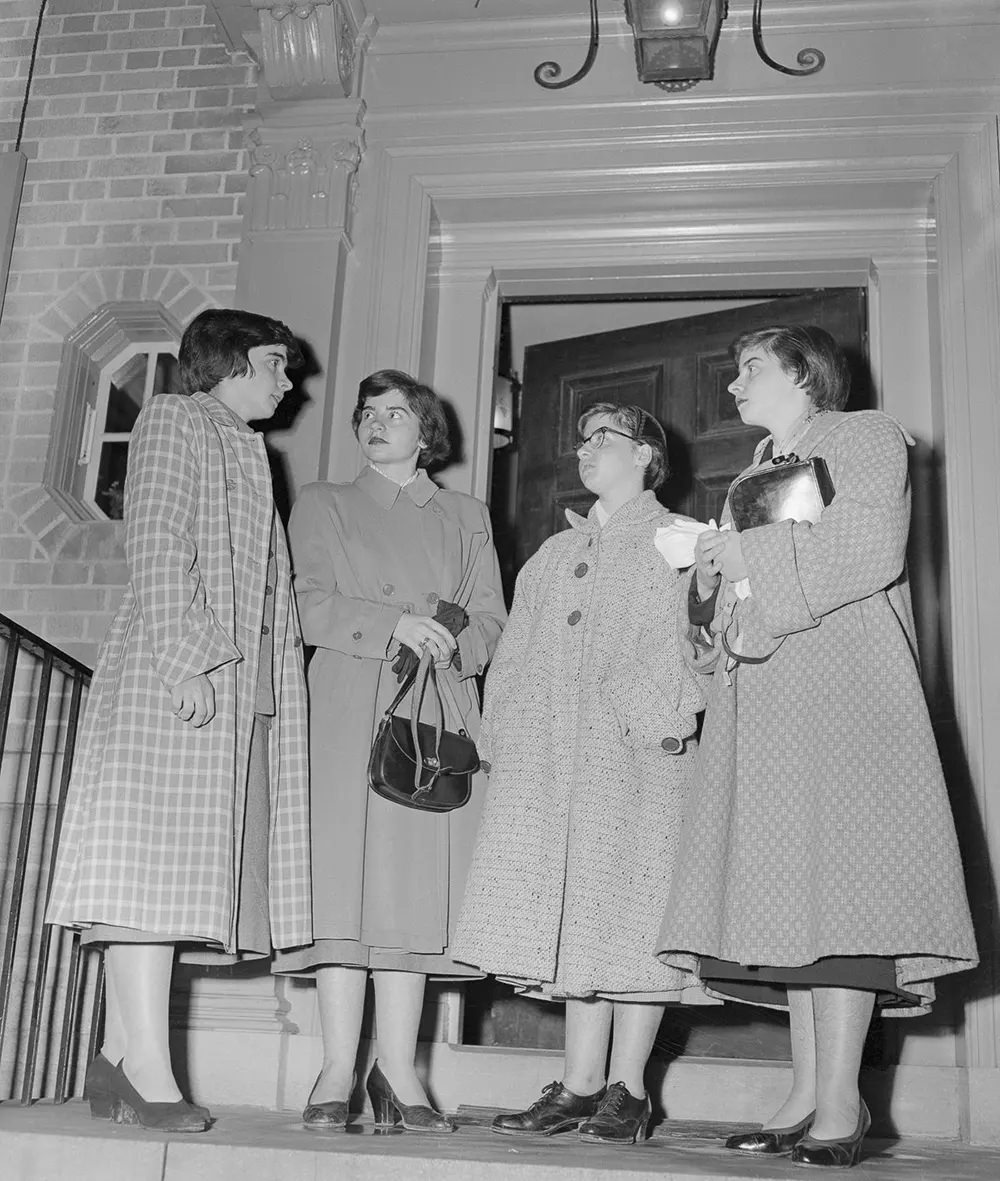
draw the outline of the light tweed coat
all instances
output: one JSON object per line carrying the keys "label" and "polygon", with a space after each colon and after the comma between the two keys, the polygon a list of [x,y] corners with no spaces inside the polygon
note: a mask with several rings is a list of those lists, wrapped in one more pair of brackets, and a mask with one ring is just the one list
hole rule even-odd
{"label": "light tweed coat", "polygon": [[[511,616],[488,675],[481,750],[492,763],[489,788],[453,954],[501,977],[525,982],[555,996],[638,993],[680,994],[686,974],[656,961],[654,943],[679,845],[680,824],[695,755],[693,738],[701,695],[679,652],[677,633],[678,598],[686,586],[654,548],[655,529],[676,519],[646,491],[614,513],[601,530],[593,511],[587,520],[567,511],[571,528],[548,539],[520,572]],[[683,753],[671,755],[660,744],[667,738],[687,739]]]}
{"label": "light tweed coat", "polygon": [[755,965],[794,966],[837,955],[871,955],[895,958],[898,982],[928,1002],[933,998],[932,978],[974,966],[976,954],[951,811],[919,678],[904,562],[910,515],[905,436],[895,422],[877,411],[818,415],[795,450],[799,457],[822,456],[828,464],[836,495],[817,525],[787,521],[742,532],[742,545],[752,593],[736,611],[745,654],[775,652],[764,665],[742,664],[728,675],[719,660],[712,682],[682,853],[657,944],[669,961],[694,966],[687,952]]}
{"label": "light tweed coat", "polygon": [[[130,581],[100,651],[72,775],[47,921],[64,925],[108,924],[214,941],[234,951],[240,852],[269,550],[275,511],[263,437],[236,427],[228,410],[214,396],[165,394],[148,401],[132,433],[125,497],[125,545]],[[276,946],[292,946],[311,939],[306,707],[301,643],[290,587],[289,559],[281,524],[277,528],[273,671],[277,711],[270,734],[270,897],[272,936]],[[169,689],[185,679],[207,671],[215,689],[216,717],[203,728],[191,728],[172,714]]]}

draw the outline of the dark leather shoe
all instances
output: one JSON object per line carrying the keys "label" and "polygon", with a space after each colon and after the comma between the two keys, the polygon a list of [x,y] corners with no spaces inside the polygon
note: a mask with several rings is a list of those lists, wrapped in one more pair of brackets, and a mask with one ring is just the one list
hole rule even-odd
{"label": "dark leather shoe", "polygon": [[726,1148],[757,1155],[782,1155],[790,1153],[794,1147],[806,1134],[815,1116],[815,1112],[811,1112],[805,1119],[796,1125],[784,1128],[752,1131],[736,1134],[727,1138],[725,1142]]}
{"label": "dark leather shoe", "polygon": [[[303,1125],[310,1130],[342,1130],[347,1126],[350,1116],[349,1108],[350,1096],[344,1101],[326,1101],[318,1103],[312,1103],[312,1095],[322,1076],[322,1070],[313,1087],[302,1114]],[[354,1082],[352,1078],[351,1090],[353,1091]]]}
{"label": "dark leather shoe", "polygon": [[577,1127],[595,1114],[605,1093],[605,1089],[589,1096],[579,1096],[569,1091],[558,1080],[543,1088],[542,1096],[525,1111],[496,1117],[491,1126],[493,1132],[510,1135],[550,1135]]}
{"label": "dark leather shoe", "polygon": [[639,1099],[633,1096],[622,1081],[609,1086],[599,1104],[595,1115],[579,1126],[578,1133],[580,1139],[585,1141],[622,1144],[634,1144],[637,1139],[644,1140],[652,1106],[648,1094]]}
{"label": "dark leather shoe", "polygon": [[790,1158],[793,1164],[812,1167],[849,1168],[857,1165],[860,1160],[862,1142],[871,1125],[870,1113],[862,1100],[859,1111],[858,1121],[855,1131],[850,1137],[839,1140],[818,1140],[806,1134],[793,1148]]}
{"label": "dark leather shoe", "polygon": [[407,1131],[452,1133],[458,1127],[451,1119],[427,1105],[407,1105],[400,1103],[376,1060],[368,1076],[366,1087],[372,1107],[376,1127],[394,1127],[399,1122]]}

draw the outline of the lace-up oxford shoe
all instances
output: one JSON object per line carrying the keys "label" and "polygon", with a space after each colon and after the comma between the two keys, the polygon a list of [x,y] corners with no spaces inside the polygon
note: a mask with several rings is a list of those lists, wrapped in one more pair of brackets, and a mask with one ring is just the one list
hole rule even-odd
{"label": "lace-up oxford shoe", "polygon": [[561,1082],[555,1081],[544,1088],[541,1096],[525,1111],[496,1117],[491,1126],[494,1132],[507,1135],[550,1135],[575,1128],[595,1114],[605,1093],[605,1089],[588,1096],[579,1096],[565,1088]]}
{"label": "lace-up oxford shoe", "polygon": [[634,1097],[623,1082],[617,1082],[608,1087],[593,1117],[584,1122],[578,1129],[579,1138],[584,1141],[619,1144],[633,1144],[644,1139],[651,1112],[651,1104],[648,1094],[640,1098]]}

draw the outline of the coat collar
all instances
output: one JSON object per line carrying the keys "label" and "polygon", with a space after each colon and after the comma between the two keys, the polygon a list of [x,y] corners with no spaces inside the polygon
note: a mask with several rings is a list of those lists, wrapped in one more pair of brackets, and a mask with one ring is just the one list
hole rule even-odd
{"label": "coat collar", "polygon": [[591,535],[613,531],[649,521],[661,519],[664,511],[652,490],[647,489],[615,511],[602,529],[596,518],[595,505],[591,508],[586,518],[569,509],[565,509],[565,516],[571,527],[586,535]]}
{"label": "coat collar", "polygon": [[379,506],[385,509],[392,508],[401,494],[408,496],[415,505],[422,508],[432,499],[439,490],[438,486],[429,478],[424,469],[418,469],[416,477],[412,482],[402,487],[374,470],[371,466],[366,466],[356,479],[355,484],[368,494]]}
{"label": "coat collar", "polygon": [[242,433],[255,433],[249,425],[217,398],[211,394],[197,391],[189,396],[202,407],[213,421],[220,425],[234,429]]}

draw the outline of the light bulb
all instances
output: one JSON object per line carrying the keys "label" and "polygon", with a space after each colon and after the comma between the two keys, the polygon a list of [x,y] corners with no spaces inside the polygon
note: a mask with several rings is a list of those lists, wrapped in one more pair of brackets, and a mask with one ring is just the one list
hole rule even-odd
{"label": "light bulb", "polygon": [[664,24],[675,26],[680,24],[684,18],[683,5],[677,0],[665,0],[660,9],[661,18]]}

